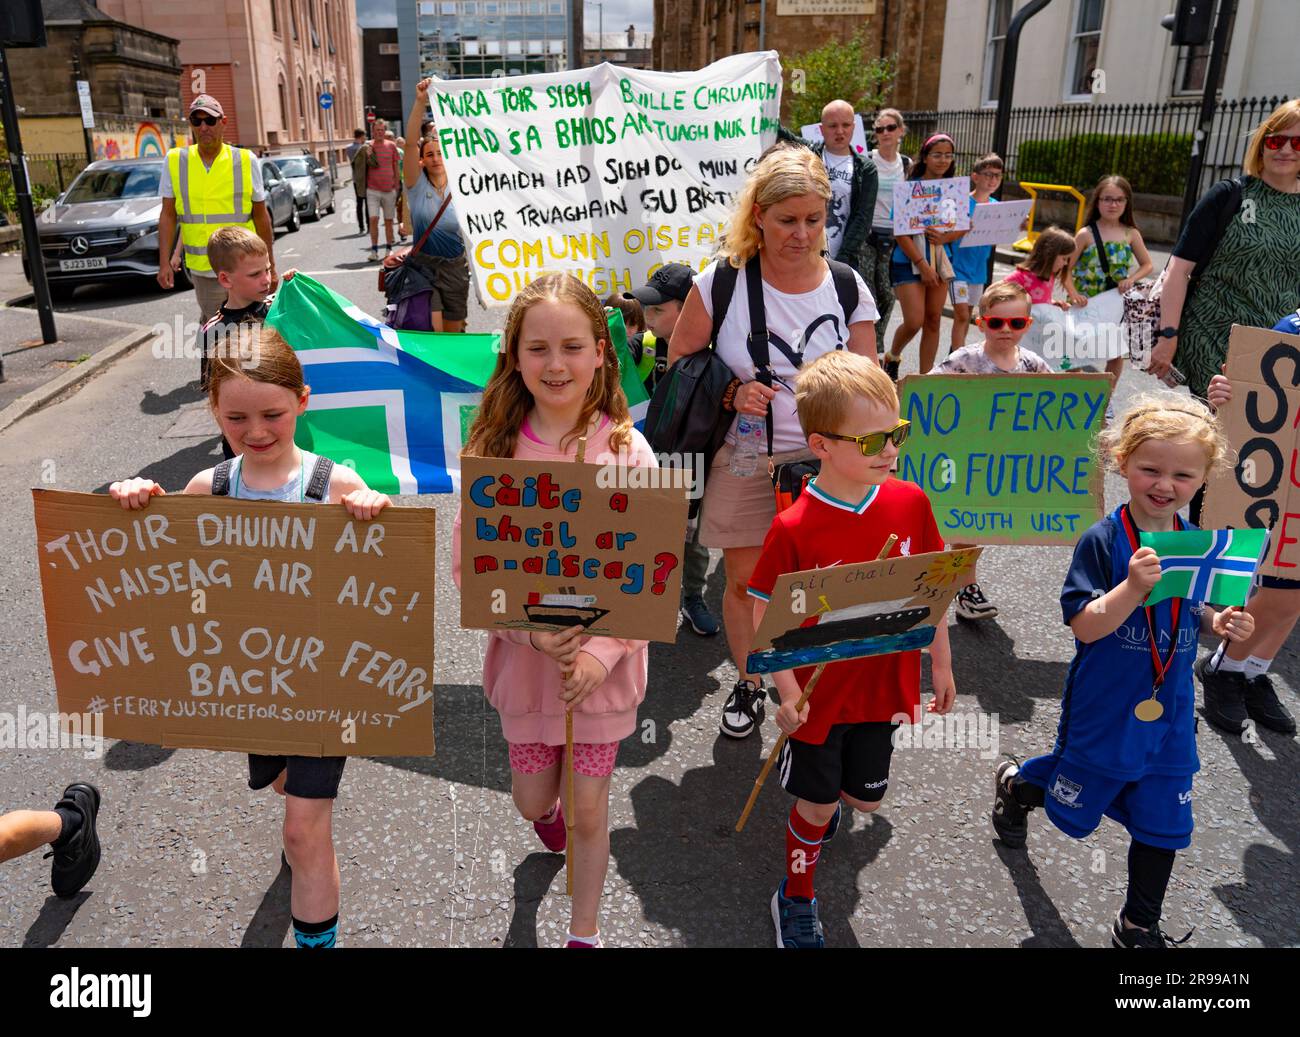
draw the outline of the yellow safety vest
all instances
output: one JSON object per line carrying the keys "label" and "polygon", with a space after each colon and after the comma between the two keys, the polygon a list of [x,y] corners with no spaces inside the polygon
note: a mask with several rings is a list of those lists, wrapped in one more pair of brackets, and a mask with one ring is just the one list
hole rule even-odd
{"label": "yellow safety vest", "polygon": [[222,226],[238,225],[255,232],[252,216],[252,163],[257,160],[247,150],[224,143],[210,169],[205,167],[196,145],[170,150],[166,156],[180,229],[186,265],[189,270],[210,272],[212,268],[207,256],[207,245],[210,235]]}

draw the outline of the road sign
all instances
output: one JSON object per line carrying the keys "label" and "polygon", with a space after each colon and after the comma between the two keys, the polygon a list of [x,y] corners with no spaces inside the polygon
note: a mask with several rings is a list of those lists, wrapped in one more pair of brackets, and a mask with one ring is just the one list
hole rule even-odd
{"label": "road sign", "polygon": [[376,116],[375,112],[371,111],[366,111],[366,120],[368,123],[372,123],[376,120]]}
{"label": "road sign", "polygon": [[94,121],[89,82],[85,80],[77,80],[76,82],[81,113],[83,128],[94,128]]}
{"label": "road sign", "polygon": [[332,94],[327,92],[322,92],[318,99],[320,107],[327,110],[332,106],[333,100]]}

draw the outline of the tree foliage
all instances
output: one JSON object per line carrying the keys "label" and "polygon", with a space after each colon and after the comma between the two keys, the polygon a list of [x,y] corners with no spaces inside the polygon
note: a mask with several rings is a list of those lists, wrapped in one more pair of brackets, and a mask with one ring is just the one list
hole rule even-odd
{"label": "tree foliage", "polygon": [[817,48],[790,56],[786,62],[787,81],[785,95],[787,100],[790,125],[794,128],[820,121],[822,108],[830,101],[838,98],[848,101],[857,112],[870,112],[885,103],[896,71],[896,56],[872,57],[865,30],[860,30],[848,41],[832,40]]}

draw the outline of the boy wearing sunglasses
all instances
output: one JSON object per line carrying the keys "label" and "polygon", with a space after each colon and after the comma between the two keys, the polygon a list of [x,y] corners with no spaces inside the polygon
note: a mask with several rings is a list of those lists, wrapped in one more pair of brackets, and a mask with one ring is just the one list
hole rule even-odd
{"label": "boy wearing sunglasses", "polygon": [[[795,394],[799,418],[810,449],[820,461],[820,471],[791,506],[776,515],[747,589],[755,601],[755,625],[760,624],[778,577],[785,573],[875,560],[891,533],[897,535],[896,555],[942,551],[944,547],[928,498],[918,486],[891,477],[891,469],[908,434],[908,422],[899,420],[899,401],[893,384],[880,368],[850,351],[840,350],[822,356],[799,373]],[[825,945],[812,882],[822,847],[839,827],[842,804],[867,813],[876,810],[886,793],[897,718],[920,719],[920,650],[837,662],[825,669],[810,700],[796,713],[797,703],[814,667],[773,674],[781,703],[776,723],[789,737],[778,763],[782,786],[796,798],[787,821],[785,875],[771,901],[778,947],[820,947]],[[928,711],[940,714],[950,711],[955,695],[947,627],[940,623],[930,649],[934,695]]]}
{"label": "boy wearing sunglasses", "polygon": [[[1019,342],[1033,322],[1030,295],[1020,284],[1005,280],[991,284],[979,299],[979,315],[974,323],[985,333],[983,342],[952,350],[948,357],[933,368],[929,374],[1009,374],[1052,373],[1052,369],[1040,355],[1019,346]],[[999,610],[985,595],[975,577],[975,567],[971,566],[971,582],[960,591],[955,600],[954,610],[958,618],[970,620],[995,618]],[[953,544],[955,548],[969,545]]]}

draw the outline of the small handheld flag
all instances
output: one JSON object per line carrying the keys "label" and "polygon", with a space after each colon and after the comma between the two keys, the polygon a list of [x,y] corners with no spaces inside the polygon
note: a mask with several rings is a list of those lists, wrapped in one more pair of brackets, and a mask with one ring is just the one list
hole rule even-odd
{"label": "small handheld flag", "polygon": [[1229,530],[1192,530],[1172,532],[1141,532],[1140,545],[1153,548],[1160,557],[1162,577],[1144,602],[1149,606],[1169,598],[1184,598],[1194,603],[1208,602],[1221,606],[1244,606],[1248,600],[1255,572],[1264,547],[1268,531],[1260,529],[1233,529]]}

